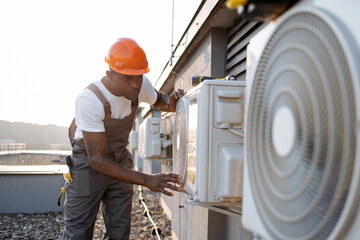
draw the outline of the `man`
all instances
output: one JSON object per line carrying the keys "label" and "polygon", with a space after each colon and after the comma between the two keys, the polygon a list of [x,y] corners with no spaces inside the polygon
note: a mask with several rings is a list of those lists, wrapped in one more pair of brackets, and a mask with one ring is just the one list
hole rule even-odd
{"label": "man", "polygon": [[147,59],[143,50],[134,40],[127,38],[120,38],[112,45],[105,60],[109,65],[109,69],[101,80],[92,83],[77,97],[75,109],[75,119],[69,129],[69,133],[73,148],[71,173],[73,182],[68,185],[66,199],[64,205],[64,211],[66,226],[62,239],[92,239],[94,225],[99,208],[101,204],[106,230],[105,239],[129,239],[131,214],[131,207],[133,192],[132,184],[142,185],[152,190],[171,196],[174,195],[166,189],[178,191],[182,190],[173,183],[181,183],[180,175],[172,174],[163,174],[149,175],[132,170],[133,164],[133,159],[127,148],[129,134],[132,128],[139,102],[146,102],[153,105],[157,110],[174,112],[176,108],[176,103],[184,94],[184,90],[175,91],[170,97],[155,90],[145,75],[149,71]]}

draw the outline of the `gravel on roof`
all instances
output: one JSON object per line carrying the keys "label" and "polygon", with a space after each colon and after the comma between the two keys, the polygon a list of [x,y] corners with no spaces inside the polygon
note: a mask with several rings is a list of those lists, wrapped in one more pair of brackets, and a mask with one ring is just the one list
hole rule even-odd
{"label": "gravel on roof", "polygon": [[[64,224],[63,213],[59,213],[49,212],[51,213],[35,214],[0,214],[0,239],[61,239],[62,233],[64,229]],[[139,202],[138,195],[138,187],[134,185],[134,193],[132,215],[132,222],[130,239],[157,239],[156,236],[152,235],[154,228],[149,219],[143,215],[145,211],[143,205]],[[171,222],[164,212],[160,204],[160,197],[159,193],[155,193],[143,187],[143,197],[152,217],[157,227],[161,232],[160,239],[171,239]],[[95,226],[93,240],[103,239],[105,228],[102,216],[99,211]]]}

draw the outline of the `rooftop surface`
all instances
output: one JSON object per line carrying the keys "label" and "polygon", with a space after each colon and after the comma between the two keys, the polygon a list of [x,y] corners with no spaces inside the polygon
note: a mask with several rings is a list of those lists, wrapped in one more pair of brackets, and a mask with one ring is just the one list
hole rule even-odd
{"label": "rooftop surface", "polygon": [[[51,213],[35,214],[0,214],[0,239],[61,239],[64,228],[64,224],[63,213],[49,212]],[[138,201],[137,187],[134,187],[134,193],[132,213],[132,222],[130,239],[157,239],[152,234],[153,226],[148,218],[143,215],[144,211],[144,207]],[[162,233],[160,236],[162,240],[171,240],[171,221],[164,213],[160,205],[159,194],[152,192],[147,189],[144,189],[143,197],[154,221],[156,225],[160,229]],[[102,239],[105,231],[105,227],[100,210],[96,220],[93,239],[98,240]]]}
{"label": "rooftop surface", "polygon": [[[62,233],[64,229],[64,220],[62,212],[49,212],[38,214],[0,214],[0,239],[61,239]],[[13,154],[15,155],[0,156],[0,174],[58,174],[63,172],[68,167],[63,163],[61,155],[45,154]],[[138,187],[134,185],[134,193],[132,215],[132,222],[130,239],[156,239],[152,234],[153,226],[148,218],[144,216],[144,208],[138,199]],[[160,204],[160,195],[143,187],[143,196],[147,206],[156,225],[162,231],[161,239],[171,239],[171,221],[165,214]],[[102,239],[105,229],[104,223],[100,211],[96,221],[93,240]]]}

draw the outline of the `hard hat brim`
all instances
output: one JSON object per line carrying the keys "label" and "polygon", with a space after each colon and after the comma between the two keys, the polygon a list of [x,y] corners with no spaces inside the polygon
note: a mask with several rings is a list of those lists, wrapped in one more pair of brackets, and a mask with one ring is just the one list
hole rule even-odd
{"label": "hard hat brim", "polygon": [[110,68],[114,71],[121,74],[128,75],[143,75],[149,72],[150,70],[149,68],[134,70],[136,69],[127,69],[117,70],[112,68]]}

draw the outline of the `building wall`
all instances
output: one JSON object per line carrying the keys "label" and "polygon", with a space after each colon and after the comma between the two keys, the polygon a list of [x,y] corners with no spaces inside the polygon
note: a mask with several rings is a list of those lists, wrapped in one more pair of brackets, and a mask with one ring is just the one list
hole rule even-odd
{"label": "building wall", "polygon": [[[187,201],[188,195],[181,193],[175,193],[173,198],[162,195],[162,204],[165,210],[172,220],[172,229],[173,239],[185,240],[200,239],[252,239],[252,234],[244,229],[241,224],[241,216],[237,217],[231,216],[201,207],[188,204]],[[182,88],[186,91],[191,90],[191,77],[197,75],[217,77],[225,77],[225,68],[227,41],[226,29],[212,28],[206,35],[196,49],[191,55],[180,71],[177,72],[174,88]],[[162,172],[170,172],[173,170],[168,167],[162,167]]]}
{"label": "building wall", "polygon": [[211,76],[211,37],[210,35],[204,39],[200,45],[196,50],[188,59],[184,65],[177,73],[177,77],[174,85],[174,89],[182,88],[187,92],[192,88],[191,81],[192,76]]}
{"label": "building wall", "polygon": [[241,221],[241,216],[237,216],[237,217],[220,213],[215,211],[209,210],[208,222],[209,222],[208,228],[208,232],[209,240],[214,240],[225,239],[232,240],[249,239],[253,239],[252,233],[243,228]]}

